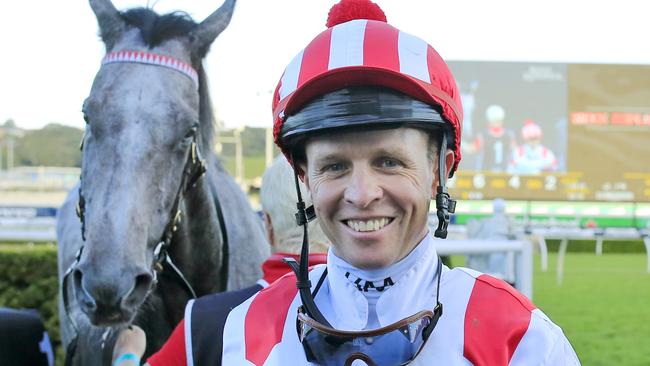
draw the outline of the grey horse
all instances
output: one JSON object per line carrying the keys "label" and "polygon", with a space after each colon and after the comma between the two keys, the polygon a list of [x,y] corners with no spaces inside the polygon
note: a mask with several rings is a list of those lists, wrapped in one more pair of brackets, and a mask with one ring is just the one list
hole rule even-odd
{"label": "grey horse", "polygon": [[260,221],[250,207],[244,194],[223,168],[213,152],[214,123],[202,60],[214,39],[227,27],[233,12],[235,0],[229,0],[198,25],[183,12],[159,15],[149,9],[141,8],[119,12],[109,0],[90,0],[107,52],[83,107],[86,128],[82,148],[82,171],[78,187],[72,190],[59,212],[57,225],[59,276],[61,287],[60,313],[63,345],[68,351],[65,363],[80,365],[108,364],[117,330],[130,324],[137,324],[145,330],[148,340],[146,356],[159,349],[183,315],[185,304],[191,296],[241,288],[255,283],[261,276],[261,264],[270,254]]}

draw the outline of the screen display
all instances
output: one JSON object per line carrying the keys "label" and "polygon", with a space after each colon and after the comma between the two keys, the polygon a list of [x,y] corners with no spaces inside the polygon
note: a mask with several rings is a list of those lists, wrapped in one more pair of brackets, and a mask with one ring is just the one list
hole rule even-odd
{"label": "screen display", "polygon": [[464,119],[462,129],[462,159],[459,170],[449,183],[451,194],[460,199],[488,199],[497,198],[527,200],[625,201],[632,202],[650,201],[650,65],[620,65],[486,62],[448,62],[459,86],[463,105]]}

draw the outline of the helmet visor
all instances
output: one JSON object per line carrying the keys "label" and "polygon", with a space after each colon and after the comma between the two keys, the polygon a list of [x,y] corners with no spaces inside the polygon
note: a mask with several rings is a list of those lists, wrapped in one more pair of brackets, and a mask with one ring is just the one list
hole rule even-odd
{"label": "helmet visor", "polygon": [[[316,364],[328,366],[355,365],[365,365],[372,366],[376,365],[389,366],[405,365],[412,361],[420,351],[427,340],[439,316],[435,316],[431,311],[422,311],[390,325],[375,330],[359,331],[342,331],[325,326],[312,319],[299,309],[297,321],[298,333],[308,361]],[[441,313],[441,306],[439,303],[435,310],[436,314]]]}
{"label": "helmet visor", "polygon": [[379,87],[349,87],[322,95],[312,100],[296,113],[287,116],[282,128],[281,133],[283,144],[290,148],[298,143],[307,135],[311,136],[333,130],[346,129],[354,129],[411,127],[425,129],[447,129],[451,140],[453,135],[438,110],[432,106],[390,89]]}

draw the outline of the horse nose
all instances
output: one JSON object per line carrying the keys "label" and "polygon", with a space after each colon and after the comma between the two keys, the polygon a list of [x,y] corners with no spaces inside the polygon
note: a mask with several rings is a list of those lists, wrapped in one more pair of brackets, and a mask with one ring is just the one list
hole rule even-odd
{"label": "horse nose", "polygon": [[142,303],[153,281],[153,276],[147,271],[143,269],[129,270],[123,270],[110,275],[106,273],[102,276],[91,269],[78,266],[73,275],[73,281],[77,299],[83,311],[89,315],[94,322],[102,323],[121,322],[128,321],[135,308]]}

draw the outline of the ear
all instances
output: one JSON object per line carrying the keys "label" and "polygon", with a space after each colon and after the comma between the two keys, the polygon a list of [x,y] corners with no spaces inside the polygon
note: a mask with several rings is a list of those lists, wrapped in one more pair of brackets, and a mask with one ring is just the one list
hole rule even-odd
{"label": "ear", "polygon": [[199,55],[204,56],[210,45],[216,38],[229,24],[234,11],[236,0],[226,0],[221,7],[214,12],[198,25],[191,35],[192,43],[192,47],[196,50]]}
{"label": "ear", "polygon": [[89,2],[92,9],[96,16],[100,30],[101,36],[107,50],[110,50],[121,35],[126,30],[126,25],[121,15],[110,0],[90,0]]}
{"label": "ear", "polygon": [[270,215],[265,211],[263,211],[263,214],[265,233],[268,241],[272,248],[274,247],[274,234],[272,222]]}
{"label": "ear", "polygon": [[450,149],[447,149],[445,160],[446,173],[445,177],[449,178],[450,174],[455,162],[455,156],[454,152]]}
{"label": "ear", "polygon": [[[431,197],[435,197],[437,193],[437,187],[439,184],[439,179],[438,170],[439,166],[437,156],[435,161],[432,165],[433,177],[431,191]],[[455,162],[455,157],[454,153],[451,149],[447,149],[445,156],[445,179],[448,179],[450,173],[453,166]]]}
{"label": "ear", "polygon": [[308,191],[311,191],[310,187],[309,178],[307,173],[307,168],[306,164],[303,163],[298,166],[298,176],[299,178],[306,187]]}

